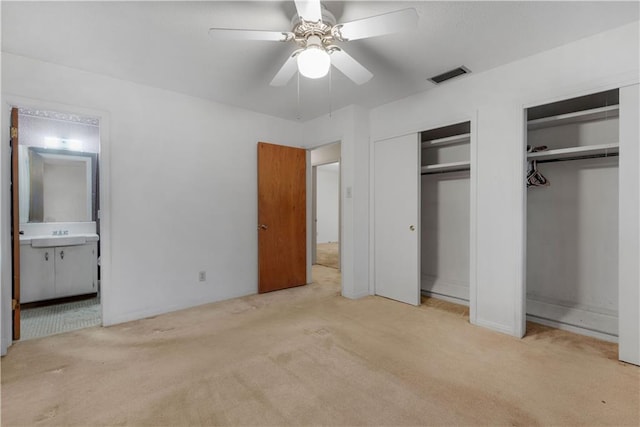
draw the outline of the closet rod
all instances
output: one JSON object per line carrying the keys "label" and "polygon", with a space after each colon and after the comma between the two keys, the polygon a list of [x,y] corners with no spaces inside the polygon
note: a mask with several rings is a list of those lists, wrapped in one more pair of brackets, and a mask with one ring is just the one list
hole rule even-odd
{"label": "closet rod", "polygon": [[615,153],[602,154],[586,155],[570,157],[566,157],[555,159],[551,159],[537,160],[537,164],[548,163],[566,161],[576,160],[589,159],[599,158],[616,157],[620,156],[618,152],[613,152]]}

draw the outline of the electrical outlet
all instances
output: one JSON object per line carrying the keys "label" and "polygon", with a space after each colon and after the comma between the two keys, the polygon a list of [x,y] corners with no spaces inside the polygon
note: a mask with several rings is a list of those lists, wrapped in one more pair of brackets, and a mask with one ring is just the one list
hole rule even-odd
{"label": "electrical outlet", "polygon": [[206,281],[206,272],[204,271],[200,271],[199,274],[199,281],[202,282]]}

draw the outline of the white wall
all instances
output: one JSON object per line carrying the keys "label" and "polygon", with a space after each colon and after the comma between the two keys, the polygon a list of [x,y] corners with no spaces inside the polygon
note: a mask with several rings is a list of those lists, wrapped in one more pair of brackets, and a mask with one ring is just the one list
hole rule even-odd
{"label": "white wall", "polygon": [[317,205],[317,243],[339,242],[339,166],[336,164],[328,164],[330,165],[317,166],[317,179],[316,183]]}
{"label": "white wall", "polygon": [[[256,142],[261,141],[291,145],[300,140],[300,126],[296,123],[221,105],[204,100],[9,54],[2,54],[2,116],[8,116],[8,103],[23,97],[31,99],[36,107],[42,102],[67,105],[70,112],[78,108],[105,112],[109,128],[100,131],[108,135],[108,141],[103,141],[101,161],[108,162],[108,169],[100,169],[103,187],[101,207],[111,207],[102,216],[103,278],[103,320],[106,325],[257,292],[257,203]],[[3,311],[2,325],[3,351],[10,340],[10,276],[6,265],[10,257],[8,192],[2,191],[2,271]],[[4,131],[2,145],[2,188],[8,188],[8,143]],[[198,282],[198,273],[201,269],[207,272],[207,282]]]}
{"label": "white wall", "polygon": [[476,254],[471,270],[477,272],[471,278],[471,322],[517,336],[522,336],[525,332],[524,309],[524,229],[525,166],[523,145],[524,137],[524,122],[523,111],[525,107],[638,82],[638,22],[631,24],[556,48],[477,75],[472,74],[422,93],[372,109],[370,117],[372,139],[377,140],[432,128],[440,124],[461,121],[477,115],[477,141],[472,161],[477,175],[475,195],[472,191],[472,233],[476,233],[476,247],[470,250]]}
{"label": "white wall", "polygon": [[421,290],[469,301],[470,215],[470,171],[460,171],[441,174],[421,175],[421,277]]}
{"label": "white wall", "polygon": [[[0,355],[6,354],[7,347],[11,339],[11,333],[10,326],[6,326],[11,323],[11,288],[5,284],[11,283],[11,263],[9,254],[11,250],[11,236],[6,234],[10,231],[11,222],[10,215],[5,214],[11,210],[10,200],[10,196],[5,196],[6,191],[7,179],[9,172],[7,166],[11,163],[7,155],[8,151],[5,147],[5,139],[0,135],[0,187],[5,190],[0,192]],[[8,119],[0,109],[0,129],[5,129],[9,126]],[[3,74],[3,55],[0,50],[0,93],[2,88]],[[2,31],[0,31],[0,46],[2,46]],[[2,7],[0,7],[0,23],[2,18]],[[9,300],[9,305],[4,302]],[[7,313],[6,305],[10,312]]]}

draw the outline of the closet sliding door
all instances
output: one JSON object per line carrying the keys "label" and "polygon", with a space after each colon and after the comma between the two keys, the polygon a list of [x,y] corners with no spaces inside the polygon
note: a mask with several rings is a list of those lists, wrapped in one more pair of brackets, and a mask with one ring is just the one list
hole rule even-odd
{"label": "closet sliding door", "polygon": [[419,140],[418,133],[379,141],[374,144],[374,265],[376,295],[415,305],[420,305],[420,213],[419,209],[420,191],[420,178],[419,167],[420,163]]}
{"label": "closet sliding door", "polygon": [[640,268],[638,264],[638,255],[640,251],[640,230],[638,218],[640,217],[640,194],[638,190],[640,179],[639,167],[640,155],[640,130],[638,124],[638,118],[640,114],[640,86],[636,85],[620,88],[620,146],[619,225],[619,360],[640,365]]}

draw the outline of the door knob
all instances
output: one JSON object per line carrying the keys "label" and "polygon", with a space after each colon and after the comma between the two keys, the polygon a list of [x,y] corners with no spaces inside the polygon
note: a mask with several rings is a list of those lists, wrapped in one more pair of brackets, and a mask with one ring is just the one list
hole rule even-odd
{"label": "door knob", "polygon": [[268,228],[269,227],[265,224],[260,224],[258,227],[259,231],[260,229],[264,230],[267,230]]}
{"label": "door knob", "polygon": [[415,231],[415,226],[414,225],[410,225],[409,229],[412,231]]}
{"label": "door knob", "polygon": [[64,251],[61,251],[60,253],[61,259],[64,259]]}

